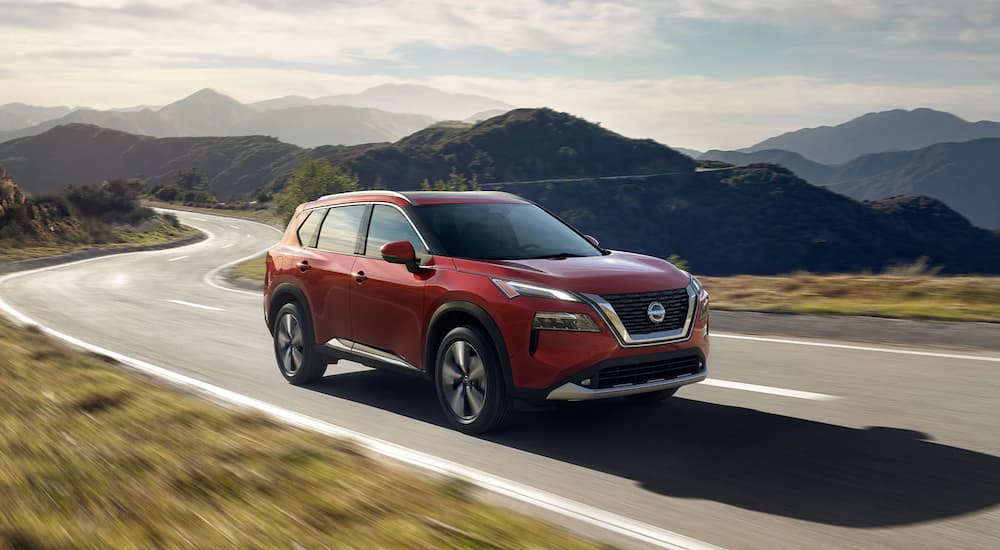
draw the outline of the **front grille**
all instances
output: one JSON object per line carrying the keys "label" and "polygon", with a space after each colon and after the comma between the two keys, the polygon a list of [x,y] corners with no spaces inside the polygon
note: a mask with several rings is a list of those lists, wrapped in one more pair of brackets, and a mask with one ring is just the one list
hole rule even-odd
{"label": "front grille", "polygon": [[[688,314],[688,294],[686,288],[665,291],[609,295],[602,296],[614,309],[628,332],[633,335],[664,331],[676,330],[683,327]],[[655,323],[650,320],[647,313],[647,309],[652,302],[658,302],[662,304],[666,312],[664,320],[659,323]]]}
{"label": "front grille", "polygon": [[594,387],[600,389],[617,387],[615,386],[640,384],[660,380],[670,380],[682,376],[696,374],[703,370],[703,360],[698,356],[686,356],[647,363],[608,367],[599,370],[592,383]]}

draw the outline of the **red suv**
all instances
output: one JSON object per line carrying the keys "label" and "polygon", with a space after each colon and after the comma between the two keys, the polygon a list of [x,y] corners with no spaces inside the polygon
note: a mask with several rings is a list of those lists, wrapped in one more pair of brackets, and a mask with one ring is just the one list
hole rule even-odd
{"label": "red suv", "polygon": [[673,395],[680,386],[704,380],[708,350],[708,295],[696,278],[660,258],[603,249],[594,238],[582,234],[540,206],[510,194],[489,192],[420,192],[364,191],[331,195],[298,207],[280,243],[267,252],[265,319],[272,334],[277,362],[284,377],[293,384],[307,384],[323,377],[327,365],[343,358],[370,366],[414,373],[432,379],[448,423],[465,432],[483,432],[500,425],[514,401],[574,401],[623,396],[650,402]]}

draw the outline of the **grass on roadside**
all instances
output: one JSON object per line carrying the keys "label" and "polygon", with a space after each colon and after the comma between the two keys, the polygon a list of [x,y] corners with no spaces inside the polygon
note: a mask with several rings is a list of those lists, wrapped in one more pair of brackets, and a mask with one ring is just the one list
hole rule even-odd
{"label": "grass on roadside", "polygon": [[59,255],[83,250],[96,249],[112,249],[143,245],[153,245],[162,244],[190,237],[199,234],[196,229],[186,226],[175,227],[167,223],[157,222],[150,228],[144,231],[133,228],[128,228],[115,231],[119,242],[105,243],[50,242],[44,244],[24,246],[25,242],[9,243],[7,247],[0,243],[0,261],[14,261]]}
{"label": "grass on roadside", "polygon": [[4,365],[0,386],[0,548],[145,547],[261,548],[332,547],[379,548],[588,548],[592,545],[547,524],[473,500],[466,485],[450,480],[436,481],[364,456],[347,444],[323,436],[279,425],[262,416],[225,409],[177,392],[50,341],[37,330],[17,328],[0,319],[0,365]]}
{"label": "grass on roadside", "polygon": [[265,270],[266,268],[264,255],[244,261],[232,267],[233,271],[240,276],[251,280],[263,282],[265,277]]}
{"label": "grass on roadside", "polygon": [[821,275],[803,273],[779,276],[700,277],[711,295],[712,307],[722,310],[880,316],[878,317],[1000,322],[1000,277],[945,276],[899,273],[876,275]]}

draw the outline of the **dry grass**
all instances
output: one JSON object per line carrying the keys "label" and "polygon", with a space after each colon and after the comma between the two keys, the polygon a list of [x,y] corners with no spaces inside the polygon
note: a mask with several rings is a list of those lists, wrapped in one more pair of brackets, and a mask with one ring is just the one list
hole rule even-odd
{"label": "dry grass", "polygon": [[777,276],[700,277],[711,295],[712,307],[723,310],[859,315],[899,318],[1000,322],[1000,277],[946,277],[927,274],[917,269],[900,268],[883,275],[818,275],[805,273]]}
{"label": "dry grass", "polygon": [[348,445],[322,436],[278,425],[263,417],[227,410],[162,387],[114,367],[97,358],[70,351],[35,332],[0,321],[0,548],[146,548],[150,547],[247,548],[459,548],[589,548],[590,544],[536,520],[474,501],[463,484],[426,479],[362,456]]}
{"label": "dry grass", "polygon": [[31,246],[23,246],[23,242],[15,243],[0,243],[0,261],[13,261],[60,255],[83,250],[96,249],[113,249],[144,245],[154,245],[166,243],[197,235],[198,231],[188,226],[174,227],[165,223],[158,223],[152,230],[140,231],[130,228],[119,229],[115,232],[120,242],[85,244],[68,242],[56,243],[48,243]]}
{"label": "dry grass", "polygon": [[263,282],[265,275],[265,256],[260,256],[255,258],[248,260],[233,266],[233,270],[242,277],[253,280]]}

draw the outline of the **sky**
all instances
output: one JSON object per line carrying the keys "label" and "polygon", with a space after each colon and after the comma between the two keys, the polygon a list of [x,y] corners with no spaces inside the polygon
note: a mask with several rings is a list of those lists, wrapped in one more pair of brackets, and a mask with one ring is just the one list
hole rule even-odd
{"label": "sky", "polygon": [[308,0],[145,0],[69,0],[34,2],[0,0],[0,103],[19,102],[43,105],[81,105],[103,108],[168,103],[207,86],[246,102],[293,94],[312,96],[352,93],[386,82],[419,83],[449,91],[487,95],[518,106],[547,106],[579,115],[630,137],[652,138],[669,145],[699,149],[743,147],[787,130],[842,122],[868,112],[897,108],[929,107],[949,111],[971,120],[1000,120],[1000,0],[626,0],[614,2],[583,0],[386,0],[365,2]]}

